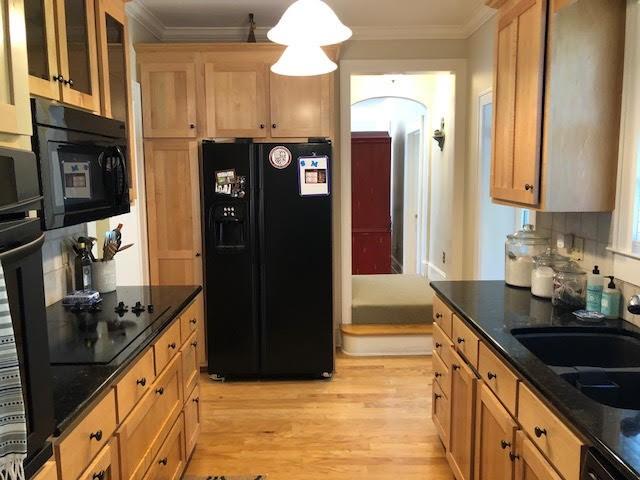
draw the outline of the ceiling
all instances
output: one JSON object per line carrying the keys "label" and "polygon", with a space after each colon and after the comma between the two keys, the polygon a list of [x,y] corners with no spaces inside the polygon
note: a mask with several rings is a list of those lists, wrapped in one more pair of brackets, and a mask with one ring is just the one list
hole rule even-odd
{"label": "ceiling", "polygon": [[[354,37],[362,39],[421,38],[466,38],[489,18],[494,12],[484,5],[484,0],[325,0],[336,12],[343,22],[354,30]],[[128,13],[146,26],[162,40],[197,39],[244,40],[248,31],[248,14],[254,12],[258,37],[264,37],[269,27],[275,25],[284,11],[294,0],[173,0],[134,0],[127,5]]]}

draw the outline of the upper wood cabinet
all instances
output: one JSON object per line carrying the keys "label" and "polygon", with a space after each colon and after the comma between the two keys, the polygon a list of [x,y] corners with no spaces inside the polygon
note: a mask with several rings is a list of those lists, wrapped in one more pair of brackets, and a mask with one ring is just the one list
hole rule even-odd
{"label": "upper wood cabinet", "polygon": [[496,202],[535,208],[540,210],[562,212],[610,211],[614,208],[621,98],[625,19],[625,3],[614,0],[583,0],[576,2],[561,0],[488,0],[488,5],[499,7],[496,37],[494,101],[493,159],[491,181],[491,196]]}
{"label": "upper wood cabinet", "polygon": [[263,138],[267,136],[267,125],[269,120],[267,110],[267,91],[268,83],[266,66],[263,62],[247,61],[247,62],[223,58],[204,62],[205,78],[205,89],[207,124],[207,137],[220,137]]}
{"label": "upper wood cabinet", "polygon": [[0,0],[0,132],[21,135],[31,135],[32,131],[28,89],[27,82],[27,60],[25,38],[25,28],[23,8],[23,0]]}
{"label": "upper wood cabinet", "polygon": [[197,137],[196,112],[196,68],[194,63],[187,63],[174,62],[170,63],[141,63],[140,74],[143,105],[143,122],[144,136],[150,138],[193,138]]}
{"label": "upper wood cabinet", "polygon": [[54,0],[25,0],[25,16],[27,32],[27,44],[29,79],[29,89],[32,94],[60,101],[60,82],[58,81],[60,74],[58,59],[58,53],[56,41],[55,20],[55,9]]}

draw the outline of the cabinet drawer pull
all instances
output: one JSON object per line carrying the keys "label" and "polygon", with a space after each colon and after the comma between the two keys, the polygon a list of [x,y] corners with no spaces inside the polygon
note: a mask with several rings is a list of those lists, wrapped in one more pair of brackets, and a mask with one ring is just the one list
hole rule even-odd
{"label": "cabinet drawer pull", "polygon": [[197,404],[199,403],[199,397],[197,397],[192,400],[192,401]]}
{"label": "cabinet drawer pull", "polygon": [[197,347],[198,343],[199,342],[195,341],[191,343],[191,346],[195,348]]}
{"label": "cabinet drawer pull", "polygon": [[158,461],[158,464],[160,464],[164,466],[166,466],[168,463],[168,459],[169,458],[165,457]]}
{"label": "cabinet drawer pull", "polygon": [[442,395],[440,394],[434,394],[434,399],[436,399],[437,400],[442,398]]}
{"label": "cabinet drawer pull", "polygon": [[105,471],[104,470],[100,470],[102,471],[93,474],[92,477],[93,480],[104,480],[105,475]]}
{"label": "cabinet drawer pull", "polygon": [[509,455],[510,460],[513,462],[519,459],[520,457],[520,456],[511,452]]}
{"label": "cabinet drawer pull", "polygon": [[536,426],[534,429],[534,433],[537,438],[541,438],[543,435],[547,435],[547,433],[546,429]]}
{"label": "cabinet drawer pull", "polygon": [[452,366],[453,370],[459,370],[461,368],[460,365],[454,364]]}
{"label": "cabinet drawer pull", "polygon": [[172,349],[176,349],[177,346],[175,342],[173,342],[168,345],[168,348]]}
{"label": "cabinet drawer pull", "polygon": [[437,378],[439,378],[443,375],[441,373],[437,372],[436,371],[434,375],[436,379]]}
{"label": "cabinet drawer pull", "polygon": [[464,337],[458,337],[457,339],[457,343],[460,344],[464,343],[465,341]]}
{"label": "cabinet drawer pull", "polygon": [[136,384],[141,386],[143,387],[145,386],[147,381],[145,377],[139,378],[141,379],[136,380]]}
{"label": "cabinet drawer pull", "polygon": [[277,127],[277,124],[275,123],[274,123],[270,126],[274,129],[278,128]]}
{"label": "cabinet drawer pull", "polygon": [[500,443],[501,448],[504,450],[511,446],[511,442],[510,442],[503,440]]}
{"label": "cabinet drawer pull", "polygon": [[259,127],[261,129],[265,129],[265,124],[260,124]]}
{"label": "cabinet drawer pull", "polygon": [[102,430],[99,430],[94,433],[91,433],[89,437],[91,439],[89,440],[94,439],[99,442],[100,441],[102,440],[103,434]]}
{"label": "cabinet drawer pull", "polygon": [[196,125],[194,123],[190,123],[192,124],[189,124],[189,128],[191,129],[195,129],[196,127]]}
{"label": "cabinet drawer pull", "polygon": [[436,342],[435,345],[436,348],[441,348],[442,346],[442,344],[438,342]]}
{"label": "cabinet drawer pull", "polygon": [[435,317],[436,319],[440,319],[442,318],[442,314],[440,313],[436,313]]}
{"label": "cabinet drawer pull", "polygon": [[159,395],[163,395],[164,393],[164,387],[160,387],[155,390],[155,393]]}
{"label": "cabinet drawer pull", "polygon": [[197,319],[194,318],[190,320],[190,323],[194,325],[197,323]]}
{"label": "cabinet drawer pull", "polygon": [[534,186],[530,184],[525,184],[525,190],[528,191],[532,191],[534,190]]}
{"label": "cabinet drawer pull", "polygon": [[497,378],[497,374],[494,373],[489,371],[487,374],[487,378],[490,380]]}

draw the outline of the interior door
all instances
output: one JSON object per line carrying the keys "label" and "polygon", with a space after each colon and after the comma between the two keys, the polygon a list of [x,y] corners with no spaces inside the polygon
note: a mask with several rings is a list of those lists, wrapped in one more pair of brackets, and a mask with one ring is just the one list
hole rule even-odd
{"label": "interior door", "polygon": [[26,25],[29,78],[29,89],[31,94],[56,100],[60,100],[61,88],[56,41],[55,22],[55,11],[54,0],[25,0],[24,4]]}
{"label": "interior door", "polygon": [[315,137],[331,137],[331,93],[333,86],[333,74],[305,77],[298,77],[284,76],[271,73],[270,82],[271,138],[286,137],[302,138]]}
{"label": "interior door", "polygon": [[196,112],[196,94],[195,63],[142,63],[140,74],[143,99],[143,125],[145,138],[193,138],[197,137]]}
{"label": "interior door", "polygon": [[267,66],[261,62],[216,61],[205,63],[205,78],[207,121],[208,137],[249,138],[263,138],[267,136]]}
{"label": "interior door", "polygon": [[31,135],[32,131],[27,76],[27,58],[25,41],[25,25],[23,21],[23,0],[0,0],[0,132],[25,135]]}
{"label": "interior door", "polygon": [[170,140],[145,141],[145,161],[149,246],[150,280],[152,285],[193,285],[202,283],[200,211],[198,148],[196,141]]}
{"label": "interior door", "polygon": [[57,13],[56,17],[57,23],[59,58],[62,89],[61,99],[69,104],[98,113],[100,112],[100,97],[97,48],[96,39],[95,9],[93,0],[56,0]]}
{"label": "interior door", "polygon": [[491,195],[494,199],[514,202],[526,205],[537,205],[539,200],[542,129],[542,102],[544,83],[543,75],[544,70],[547,0],[521,0],[499,17],[496,51],[495,101],[493,162]]}

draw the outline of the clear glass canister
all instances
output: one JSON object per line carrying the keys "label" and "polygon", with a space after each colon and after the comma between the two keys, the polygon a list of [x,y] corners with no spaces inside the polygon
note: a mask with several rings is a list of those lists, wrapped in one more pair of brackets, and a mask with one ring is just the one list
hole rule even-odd
{"label": "clear glass canister", "polygon": [[587,273],[583,270],[574,262],[569,262],[568,264],[557,268],[554,277],[554,288],[552,302],[554,306],[573,311],[585,308],[586,304]]}
{"label": "clear glass canister", "polygon": [[505,245],[505,281],[508,285],[531,288],[531,276],[534,266],[534,257],[544,253],[549,247],[549,238],[537,233],[532,225],[524,225],[523,229],[512,235],[508,235]]}
{"label": "clear glass canister", "polygon": [[555,250],[549,248],[542,254],[534,257],[534,268],[531,274],[531,288],[532,294],[538,297],[550,299],[553,297],[555,269],[568,265],[571,261],[569,257],[558,254]]}

